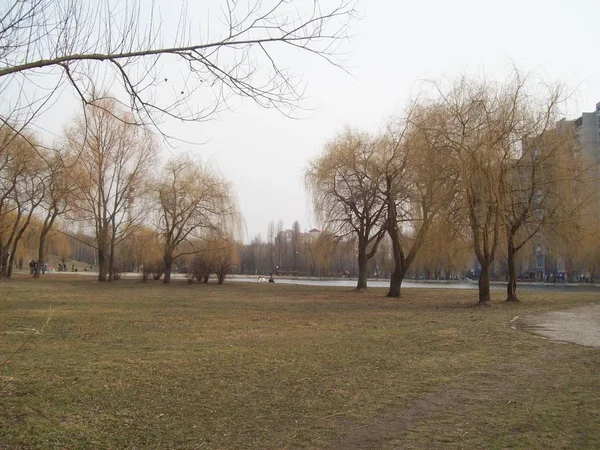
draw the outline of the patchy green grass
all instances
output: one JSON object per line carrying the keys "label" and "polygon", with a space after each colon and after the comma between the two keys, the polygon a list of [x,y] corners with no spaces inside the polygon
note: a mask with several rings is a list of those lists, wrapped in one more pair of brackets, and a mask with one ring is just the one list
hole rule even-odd
{"label": "patchy green grass", "polygon": [[[401,300],[385,299],[384,290],[372,289],[361,294],[347,289],[284,285],[232,283],[223,285],[175,284],[171,286],[127,280],[102,285],[89,278],[64,275],[40,280],[21,278],[0,283],[0,362],[7,358],[31,335],[27,345],[0,368],[0,448],[137,448],[600,448],[600,351],[547,341],[509,326],[512,317],[543,310],[565,308],[597,301],[598,293],[522,293],[523,304],[497,303],[488,308],[470,308],[476,301],[476,291],[405,289]],[[43,326],[50,313],[52,317],[40,335],[31,332]]]}

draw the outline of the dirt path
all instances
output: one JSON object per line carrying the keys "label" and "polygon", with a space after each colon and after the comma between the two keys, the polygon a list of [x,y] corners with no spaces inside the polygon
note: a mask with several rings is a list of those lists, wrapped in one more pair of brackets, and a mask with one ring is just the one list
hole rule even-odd
{"label": "dirt path", "polygon": [[522,317],[522,323],[526,330],[552,340],[568,342],[589,347],[600,348],[600,303],[586,306],[565,311],[553,311],[537,315]]}
{"label": "dirt path", "polygon": [[[331,446],[334,449],[344,450],[389,449],[414,449],[425,448],[418,440],[411,439],[411,435],[433,416],[455,413],[468,416],[479,406],[498,396],[509,396],[521,386],[512,380],[510,374],[516,371],[527,371],[531,376],[537,373],[537,369],[525,368],[519,364],[503,364],[492,371],[483,371],[470,374],[468,381],[444,384],[431,393],[414,399],[391,410],[386,414],[375,418],[361,425],[346,423],[343,419],[339,421],[346,429]],[[459,430],[442,423],[436,433],[445,437],[439,442],[428,442],[426,448],[439,449],[456,448],[450,443],[463,444]]]}

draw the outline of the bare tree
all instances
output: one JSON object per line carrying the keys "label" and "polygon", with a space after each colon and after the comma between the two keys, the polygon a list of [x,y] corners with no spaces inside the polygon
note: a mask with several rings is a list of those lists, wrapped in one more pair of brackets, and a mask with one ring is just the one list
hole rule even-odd
{"label": "bare tree", "polygon": [[386,215],[386,205],[380,194],[380,187],[384,177],[378,167],[377,150],[378,142],[370,136],[348,130],[326,145],[323,155],[311,162],[305,176],[306,186],[311,195],[316,215],[329,231],[339,238],[352,236],[356,238],[358,246],[358,262],[359,272],[357,289],[367,288],[368,262],[375,254],[379,243],[385,235],[384,223]]}
{"label": "bare tree", "polygon": [[[83,105],[105,106],[94,93],[111,91],[123,93],[135,123],[158,127],[164,118],[171,117],[186,121],[203,121],[227,104],[230,95],[250,98],[262,107],[279,109],[285,114],[292,114],[304,92],[303,85],[281,59],[278,47],[311,54],[339,66],[339,46],[347,37],[349,22],[356,17],[353,0],[291,2],[284,0],[243,2],[224,0],[221,18],[207,17],[206,26],[197,27],[200,18],[193,18],[185,4],[181,4],[178,22],[173,24],[161,15],[158,5],[140,0],[101,0],[86,2],[75,0],[7,0],[0,8],[0,94],[3,106],[0,116],[1,121],[19,131],[43,111],[48,110],[58,96],[68,90],[76,95]],[[44,74],[45,83],[40,85],[39,74]]]}
{"label": "bare tree", "polygon": [[470,267],[473,257],[471,240],[460,233],[461,230],[448,214],[442,214],[438,219],[433,221],[425,239],[423,245],[415,259],[413,274],[429,279],[438,280],[443,278],[448,279],[455,279],[461,277]]}
{"label": "bare tree", "polygon": [[276,267],[278,271],[281,268],[283,263],[284,249],[285,245],[283,233],[283,221],[280,219],[277,224],[275,243],[276,257]]}
{"label": "bare tree", "polygon": [[484,305],[490,303],[490,268],[495,259],[504,229],[504,209],[510,168],[521,143],[525,121],[524,107],[527,103],[526,79],[516,72],[514,78],[503,84],[494,84],[488,81],[470,80],[463,76],[447,93],[438,87],[439,101],[436,106],[441,112],[427,126],[437,137],[437,147],[452,163],[459,176],[461,201],[471,237],[475,254],[481,266],[481,273],[479,277],[479,304]]}
{"label": "bare tree", "polygon": [[523,75],[515,70],[512,78],[503,83],[493,83],[487,80],[474,80],[463,77],[447,91],[436,85],[439,96],[432,104],[440,113],[431,117],[426,125],[428,133],[436,137],[436,148],[447,157],[450,169],[456,172],[460,186],[456,197],[462,205],[462,214],[472,241],[475,255],[481,267],[479,279],[479,304],[487,304],[490,300],[490,272],[500,247],[505,243],[507,248],[508,278],[507,301],[517,301],[515,256],[520,249],[543,229],[556,228],[559,222],[567,222],[582,205],[572,191],[577,176],[572,152],[572,137],[555,125],[565,95],[563,86],[550,87],[546,92],[539,88],[543,85],[531,75]]}
{"label": "bare tree", "polygon": [[81,218],[92,223],[95,231],[96,247],[98,255],[99,281],[106,281],[107,270],[109,273],[109,280],[113,278],[115,250],[116,245],[141,225],[149,210],[142,204],[145,194],[150,190],[149,177],[156,161],[157,148],[152,135],[148,132],[131,124],[127,117],[113,101],[104,100],[101,108],[91,108],[85,116],[77,118],[74,126],[67,131],[67,142],[72,153],[69,163],[69,182],[77,186],[76,207]]}
{"label": "bare tree", "polygon": [[187,155],[168,161],[157,189],[158,199],[158,230],[164,246],[163,254],[165,274],[163,283],[169,283],[174,261],[183,256],[197,253],[202,250],[198,245],[208,235],[231,235],[239,231],[241,220],[236,199],[232,192],[230,184],[220,176]]}
{"label": "bare tree", "polygon": [[584,181],[586,169],[574,155],[575,139],[574,131],[560,123],[555,123],[560,111],[562,86],[552,91],[541,106],[530,102],[525,113],[526,126],[523,131],[521,152],[511,161],[507,182],[504,216],[506,235],[508,275],[507,301],[512,302],[518,301],[516,290],[517,284],[516,255],[530,240],[544,232],[554,233],[561,230],[572,229],[575,225],[575,220],[584,210],[584,206],[589,200],[588,194],[578,198],[576,192]]}
{"label": "bare tree", "polygon": [[197,246],[199,252],[194,255],[193,264],[193,276],[199,281],[207,283],[212,272],[216,273],[218,284],[223,284],[226,276],[231,270],[234,267],[239,264],[237,253],[236,244],[233,236],[224,236],[219,234],[209,235]]}
{"label": "bare tree", "polygon": [[[9,140],[6,147],[0,155],[0,277],[10,277],[17,252],[18,244],[34,218],[35,211],[43,200],[45,192],[44,174],[44,162],[34,148],[27,143],[23,137],[17,135],[14,140]],[[33,142],[33,137],[29,136],[27,142]]]}
{"label": "bare tree", "polygon": [[15,148],[24,143],[18,136],[15,140],[14,134],[9,127],[0,126],[0,141],[2,145],[0,153],[0,276],[6,276],[8,269],[8,263],[12,241],[12,235],[11,231],[13,228],[15,211],[16,207],[12,199],[17,186],[19,176],[26,168],[23,159],[18,157],[20,149]]}
{"label": "bare tree", "polygon": [[295,220],[292,226],[291,248],[292,264],[292,270],[297,273],[299,269],[298,264],[300,248],[301,232],[299,221]]}
{"label": "bare tree", "polygon": [[158,238],[158,234],[156,230],[149,226],[142,226],[129,236],[124,243],[126,243],[125,247],[128,251],[128,254],[133,266],[133,270],[139,271],[143,268],[150,265],[162,265],[162,249]]}
{"label": "bare tree", "polygon": [[48,233],[52,230],[57,218],[69,212],[71,205],[71,197],[74,192],[74,187],[69,181],[67,174],[67,168],[64,164],[63,156],[59,151],[47,156],[46,161],[45,175],[43,181],[45,189],[45,194],[42,200],[41,206],[45,212],[43,221],[40,227],[38,253],[38,261],[33,278],[39,278],[41,273],[42,265],[46,263],[46,240]]}
{"label": "bare tree", "polygon": [[275,224],[273,220],[268,222],[267,242],[269,254],[269,263],[271,270],[275,270],[276,264],[275,263],[276,259],[275,254],[275,238],[276,240]]}
{"label": "bare tree", "polygon": [[379,169],[382,173],[381,194],[386,205],[386,222],[385,227],[390,237],[394,262],[394,269],[391,275],[388,297],[400,297],[402,281],[424,242],[431,225],[441,214],[451,212],[448,206],[453,203],[456,190],[456,176],[446,162],[446,158],[435,146],[436,136],[427,129],[427,123],[438,113],[437,109],[413,105],[405,120],[391,125],[387,134],[381,138],[379,146]]}

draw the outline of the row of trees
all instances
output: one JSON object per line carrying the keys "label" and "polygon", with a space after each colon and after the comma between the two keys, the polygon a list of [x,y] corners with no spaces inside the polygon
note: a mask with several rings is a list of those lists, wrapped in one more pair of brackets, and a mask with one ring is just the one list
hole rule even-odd
{"label": "row of trees", "polygon": [[[66,201],[69,189],[65,183],[62,161],[57,155],[49,151],[39,150],[31,144],[35,138],[27,134],[15,136],[10,128],[3,126],[0,130],[0,144],[2,148],[0,155],[0,277],[10,277],[16,259],[19,242],[26,236],[28,229],[33,223],[39,231],[39,236],[42,260],[46,238],[58,216],[66,212],[68,208]],[[38,277],[42,265],[37,265],[36,276]]]}
{"label": "row of trees", "polygon": [[[274,239],[262,239],[260,235],[255,237],[250,243],[245,245],[239,244],[239,266],[234,269],[243,274],[251,274],[256,275],[274,273],[281,275],[293,275],[314,277],[345,277],[354,278],[358,276],[357,257],[357,243],[355,239],[340,239],[327,231],[313,234],[309,233],[294,233],[294,227],[291,233],[279,232]],[[458,279],[471,275],[473,257],[468,242],[459,239],[449,240],[445,229],[437,224],[430,231],[428,238],[417,255],[407,275],[411,278],[422,278],[434,280],[447,279]],[[394,269],[394,263],[391,240],[386,235],[379,244],[374,255],[367,263],[367,272],[369,277],[390,278]],[[292,234],[288,239],[286,234]]]}
{"label": "row of trees", "polygon": [[355,246],[353,242],[337,243],[329,233],[301,233],[299,221],[294,222],[292,229],[283,230],[283,221],[279,221],[277,227],[270,221],[268,228],[267,239],[263,240],[259,234],[248,244],[241,246],[240,251],[239,272],[247,274],[267,274],[313,276],[325,277],[330,276],[341,276],[346,272],[352,274],[355,263]]}
{"label": "row of trees", "polygon": [[[39,261],[45,261],[45,241],[57,221],[72,225],[70,242],[80,258],[89,244],[94,247],[100,280],[115,278],[120,254],[122,263],[152,266],[145,260],[157,250],[133,252],[125,250],[145,242],[159,246],[167,283],[175,261],[185,261],[205,247],[206,239],[212,239],[211,252],[218,251],[239,227],[240,217],[228,183],[208,167],[187,156],[169,161],[160,175],[149,177],[157,157],[157,145],[148,130],[158,131],[168,141],[171,137],[164,132],[164,120],[175,119],[182,122],[204,122],[229,105],[231,97],[249,98],[262,108],[274,108],[291,117],[303,99],[305,85],[292,68],[298,54],[312,55],[339,67],[338,48],[347,40],[349,23],[357,17],[353,0],[332,0],[297,2],[222,2],[221,17],[204,16],[194,18],[183,1],[178,14],[162,16],[158,5],[147,5],[141,0],[100,0],[87,3],[75,0],[9,0],[0,6],[0,168],[0,276],[9,276],[21,241],[34,228],[40,230]],[[82,116],[66,132],[60,150],[46,148],[28,131],[40,116],[48,113],[58,98],[69,98],[68,92],[82,104]],[[170,12],[177,10],[176,3],[170,5]],[[115,97],[100,94],[111,91]]]}
{"label": "row of trees", "polygon": [[[354,17],[353,1],[309,2],[304,6],[287,9],[287,2],[225,2],[223,27],[210,35],[190,33],[185,9],[174,36],[162,36],[158,10],[141,13],[141,2],[122,0],[118,9],[108,0],[96,4],[66,0],[11,0],[2,7],[0,36],[7,44],[0,49],[0,151],[2,184],[0,194],[0,274],[9,276],[18,245],[35,219],[40,217],[40,239],[47,238],[56,220],[83,224],[81,236],[92,234],[102,280],[115,277],[116,257],[130,239],[157,235],[168,281],[173,262],[197,253],[203,238],[235,229],[239,220],[224,180],[188,157],[170,161],[155,181],[147,184],[146,175],[156,160],[156,144],[147,129],[157,128],[162,118],[171,117],[185,121],[203,121],[226,104],[229,95],[251,98],[262,107],[274,107],[290,115],[302,97],[303,90],[272,49],[277,45],[320,56],[336,65],[336,47],[346,36],[348,21]],[[499,85],[462,79],[449,90],[438,88],[434,99],[415,103],[404,119],[395,121],[378,137],[350,131],[333,140],[309,169],[306,178],[318,215],[338,240],[356,240],[358,249],[359,287],[366,287],[367,267],[388,235],[395,264],[389,295],[399,295],[402,280],[432,237],[431,229],[448,229],[449,236],[469,240],[481,266],[480,302],[489,302],[489,272],[501,246],[506,247],[510,274],[515,254],[534,238],[542,242],[559,233],[569,244],[579,239],[581,227],[597,225],[597,212],[589,212],[586,161],[579,161],[569,143],[571,133],[554,126],[560,107],[560,88],[545,96],[535,94],[535,86],[516,74],[513,81]],[[67,130],[62,150],[44,149],[27,126],[65,90],[70,90],[83,104],[83,117]],[[118,91],[116,97],[128,99],[123,105],[97,95],[108,87]],[[590,269],[598,259],[593,240],[585,253]],[[514,281],[509,283],[509,299],[516,300]],[[200,195],[179,194],[181,188],[204,193]],[[143,222],[152,223],[151,232],[141,232]],[[209,93],[210,102],[193,102]],[[20,158],[25,152],[36,153],[30,158]],[[106,155],[100,137],[108,142]],[[225,200],[212,205],[210,198]]]}
{"label": "row of trees", "polygon": [[[174,262],[186,255],[192,255],[205,250],[207,240],[218,242],[225,247],[239,235],[241,220],[236,199],[228,182],[208,166],[187,155],[173,158],[167,162],[160,172],[156,171],[158,146],[150,132],[133,124],[128,114],[113,101],[105,100],[99,106],[86,108],[84,117],[77,117],[65,132],[64,139],[51,151],[32,145],[33,136],[26,143],[21,135],[14,136],[11,128],[1,127],[7,144],[1,154],[0,178],[0,242],[2,246],[1,275],[10,277],[19,242],[37,216],[39,234],[37,278],[46,259],[46,239],[58,219],[66,230],[73,228],[70,224],[94,238],[84,241],[95,249],[99,281],[114,280],[127,259],[124,255],[138,252],[137,266],[160,266],[164,274],[164,282],[169,283]],[[155,251],[160,247],[160,262]]]}
{"label": "row of trees", "polygon": [[416,101],[402,119],[392,121],[384,132],[376,136],[348,129],[328,143],[321,156],[312,162],[306,172],[306,184],[311,194],[316,214],[327,230],[340,239],[352,237],[357,241],[359,274],[357,289],[367,287],[367,265],[386,235],[391,241],[394,266],[388,296],[399,297],[403,279],[420,251],[434,235],[432,228],[443,229],[447,240],[461,239],[468,242],[481,267],[479,279],[479,302],[486,305],[490,300],[490,270],[499,253],[499,248],[505,245],[509,279],[507,301],[516,301],[516,255],[533,237],[559,235],[566,238],[585,224],[597,222],[597,212],[591,211],[594,185],[592,164],[578,152],[573,129],[557,124],[565,90],[560,85],[541,94],[533,79],[516,73],[511,80],[500,84],[463,77],[448,89],[434,84],[435,94],[432,99]]}

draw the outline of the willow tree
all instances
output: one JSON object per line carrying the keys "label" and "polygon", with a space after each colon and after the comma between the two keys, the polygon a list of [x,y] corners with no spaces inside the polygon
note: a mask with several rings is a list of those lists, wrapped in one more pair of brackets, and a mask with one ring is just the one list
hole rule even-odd
{"label": "willow tree", "polygon": [[516,276],[514,258],[519,249],[539,232],[541,224],[550,220],[560,208],[560,193],[566,174],[563,162],[569,160],[568,145],[563,135],[554,129],[563,91],[560,86],[544,92],[535,78],[515,71],[511,78],[502,83],[462,77],[447,92],[436,84],[438,96],[432,103],[441,112],[425,126],[437,136],[436,147],[448,158],[449,166],[457,173],[459,185],[458,197],[462,206],[462,215],[467,225],[475,255],[481,267],[479,282],[479,304],[487,304],[490,300],[490,270],[500,246],[505,238],[508,248],[509,274],[508,301],[516,300]]}
{"label": "willow tree", "polygon": [[1,126],[0,132],[6,139],[6,145],[0,153],[0,277],[10,277],[16,256],[19,243],[34,219],[36,211],[44,198],[45,190],[44,161],[34,147],[30,145],[35,139],[31,136],[17,136],[9,137],[15,134]]}
{"label": "willow tree", "polygon": [[383,175],[378,166],[379,161],[377,153],[379,144],[379,140],[369,135],[347,130],[328,143],[320,156],[310,163],[305,175],[305,184],[312,198],[315,214],[326,230],[340,239],[355,239],[357,243],[358,278],[357,289],[367,289],[368,261],[375,255],[378,246],[385,234],[386,205],[379,189],[383,181]]}
{"label": "willow tree", "polygon": [[427,126],[437,137],[436,147],[443,153],[458,176],[459,195],[475,255],[481,267],[479,279],[479,304],[484,305],[490,303],[490,271],[504,234],[504,208],[511,166],[522,140],[525,121],[524,106],[528,104],[527,79],[517,74],[505,83],[495,83],[485,80],[472,80],[465,77],[461,78],[447,91],[438,86],[439,98],[434,102],[440,113]]}
{"label": "willow tree", "polygon": [[400,297],[402,283],[407,272],[424,242],[432,224],[441,214],[450,212],[449,205],[453,205],[456,189],[456,175],[447,164],[446,157],[436,148],[437,136],[427,128],[427,124],[434,120],[439,112],[433,107],[414,105],[404,120],[391,125],[386,135],[381,138],[378,148],[378,167],[382,174],[381,194],[386,206],[385,228],[391,240],[394,268],[390,278],[388,297]]}
{"label": "willow tree", "polygon": [[[237,251],[237,246],[233,235],[227,236],[220,233],[209,233],[197,246],[197,252],[194,257],[192,263],[192,275],[200,282],[208,283],[211,273],[216,273],[218,284],[223,284],[226,276],[235,267],[239,264],[239,259]],[[191,281],[192,278],[187,278]]]}
{"label": "willow tree", "polygon": [[239,231],[242,221],[237,202],[230,183],[208,166],[202,164],[187,154],[168,160],[155,191],[158,211],[158,233],[163,246],[164,274],[164,283],[169,284],[174,261],[183,256],[196,254],[203,250],[201,243],[209,236],[213,239],[217,236],[223,238],[236,235]]}
{"label": "willow tree", "polygon": [[577,219],[584,211],[590,195],[578,195],[585,183],[586,168],[573,151],[576,147],[575,131],[563,122],[557,123],[560,111],[562,88],[558,87],[540,105],[535,102],[529,102],[525,115],[525,125],[520,132],[522,136],[521,150],[511,161],[507,182],[504,212],[504,223],[506,234],[508,277],[507,302],[518,302],[517,289],[516,255],[530,240],[545,233],[562,234],[565,229],[575,228]]}
{"label": "willow tree", "polygon": [[40,206],[43,210],[43,220],[40,226],[38,252],[38,263],[35,270],[34,278],[40,277],[42,267],[46,260],[47,237],[53,228],[57,219],[70,211],[71,205],[71,198],[75,189],[74,185],[70,182],[61,152],[57,151],[46,155],[46,164],[43,181],[45,185],[45,192]]}
{"label": "willow tree", "polygon": [[473,256],[469,239],[462,235],[462,231],[451,215],[443,214],[431,223],[423,245],[413,263],[414,269],[411,273],[423,275],[427,279],[438,280],[443,278],[448,279],[456,279],[471,268]]}
{"label": "willow tree", "polygon": [[76,117],[74,125],[67,130],[67,144],[71,153],[67,161],[69,181],[77,189],[73,199],[78,218],[87,222],[93,227],[99,268],[98,281],[105,281],[108,271],[109,281],[113,279],[115,252],[116,246],[144,223],[149,209],[142,204],[151,187],[150,178],[156,162],[157,148],[154,138],[149,132],[132,124],[127,113],[114,102],[109,100],[102,102],[102,108],[88,108],[84,116]]}

